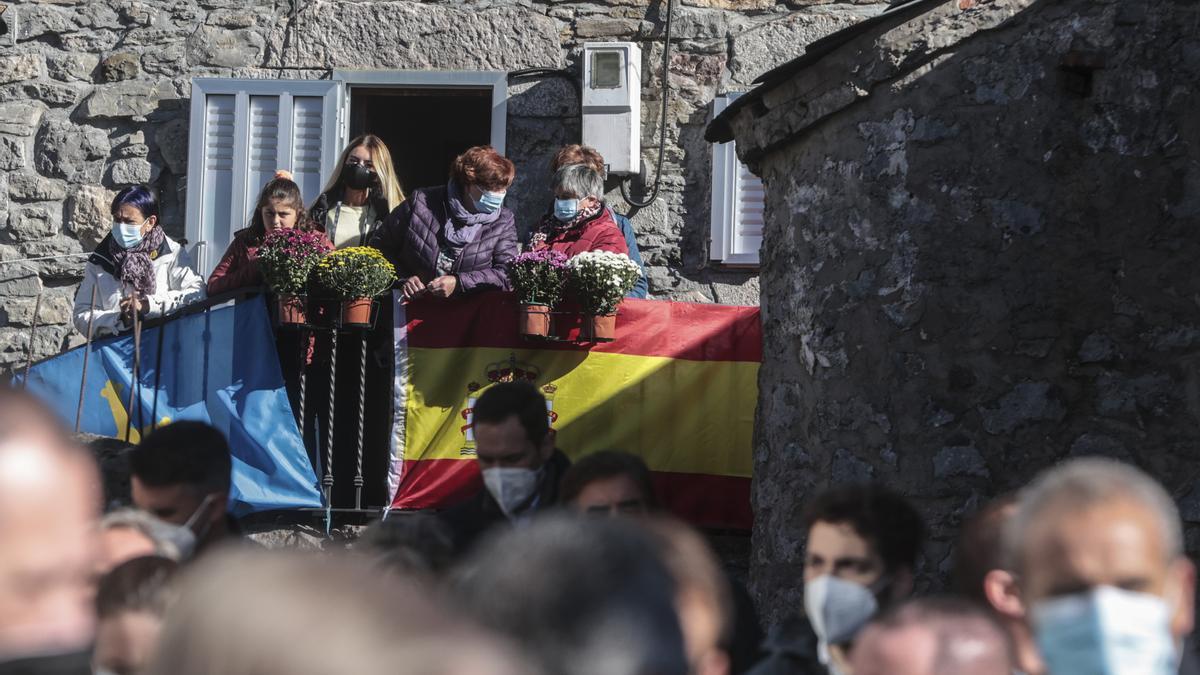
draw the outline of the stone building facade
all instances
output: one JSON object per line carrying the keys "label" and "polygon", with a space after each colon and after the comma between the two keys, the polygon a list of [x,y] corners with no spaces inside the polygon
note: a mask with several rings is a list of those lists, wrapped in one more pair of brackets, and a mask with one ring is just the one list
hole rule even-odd
{"label": "stone building facade", "polygon": [[[0,40],[0,260],[59,255],[37,263],[0,266],[0,371],[23,362],[37,295],[43,293],[33,356],[44,357],[70,344],[69,310],[84,258],[64,256],[90,250],[107,231],[109,201],[116,190],[133,183],[150,183],[160,191],[165,226],[172,237],[184,236],[191,84],[194,77],[323,79],[337,69],[507,71],[532,67],[563,68],[579,74],[581,44],[592,41],[634,40],[643,46],[643,149],[645,164],[654,167],[658,140],[664,2],[660,0],[582,0],[577,2],[521,0],[28,0],[13,2],[3,17],[12,30]],[[748,89],[756,75],[803,52],[805,44],[879,10],[881,5],[784,0],[676,0],[666,153],[661,197],[648,209],[627,209],[614,182],[608,183],[612,204],[633,216],[654,297],[753,305],[758,302],[757,271],[711,265],[708,258],[710,147],[702,138],[715,94]],[[559,145],[580,140],[579,98],[563,79],[522,79],[508,87],[507,150],[520,172],[510,200],[523,223],[536,218],[548,196],[548,159]]]}
{"label": "stone building facade", "polygon": [[1016,488],[1054,461],[1081,455],[1105,455],[1136,463],[1161,479],[1180,503],[1191,553],[1200,551],[1200,281],[1193,268],[1200,252],[1200,106],[1200,5],[1184,0],[922,0],[809,48],[810,55],[780,70],[709,127],[710,139],[737,138],[739,155],[765,180],[768,218],[761,266],[764,349],[755,457],[753,581],[769,619],[798,606],[804,531],[797,512],[811,492],[834,483],[876,478],[898,487],[928,514],[933,536],[921,561],[927,585],[949,571],[952,534],[963,518],[990,497]]}

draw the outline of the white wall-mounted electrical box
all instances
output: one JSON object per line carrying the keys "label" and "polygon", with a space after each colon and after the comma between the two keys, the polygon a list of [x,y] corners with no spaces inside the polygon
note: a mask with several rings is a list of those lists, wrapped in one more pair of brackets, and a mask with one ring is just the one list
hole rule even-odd
{"label": "white wall-mounted electrical box", "polygon": [[640,142],[641,128],[641,52],[637,44],[630,42],[605,42],[584,44],[584,77],[582,99],[582,144],[596,148],[603,156],[610,174],[631,175],[641,174]]}

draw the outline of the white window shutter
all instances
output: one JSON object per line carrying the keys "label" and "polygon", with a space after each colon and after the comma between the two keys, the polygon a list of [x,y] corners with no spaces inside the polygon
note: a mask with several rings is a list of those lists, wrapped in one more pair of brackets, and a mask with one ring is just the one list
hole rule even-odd
{"label": "white window shutter", "polygon": [[193,249],[193,260],[199,274],[209,275],[237,231],[248,225],[261,190],[279,168],[291,171],[308,205],[319,195],[323,177],[332,171],[339,145],[338,128],[341,82],[331,81],[291,80],[247,80],[212,78],[193,79],[189,158],[186,236]]}
{"label": "white window shutter", "polygon": [[[760,179],[738,160],[734,141],[714,146],[713,155],[710,259],[729,265],[758,265],[764,225],[765,189]],[[715,98],[713,106],[714,117],[741,94],[732,93]]]}

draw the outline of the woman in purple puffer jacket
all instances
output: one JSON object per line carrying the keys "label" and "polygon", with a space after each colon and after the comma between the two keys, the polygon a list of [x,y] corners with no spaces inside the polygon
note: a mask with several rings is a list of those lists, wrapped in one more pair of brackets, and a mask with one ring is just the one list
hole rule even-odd
{"label": "woman in purple puffer jacket", "polygon": [[515,175],[514,164],[489,146],[475,146],[457,157],[452,166],[449,184],[442,186],[418,189],[389,215],[369,243],[382,251],[394,265],[401,280],[403,296],[407,299],[422,297],[447,298],[456,294],[487,290],[509,290],[507,264],[518,254],[517,235],[513,213],[501,205]]}

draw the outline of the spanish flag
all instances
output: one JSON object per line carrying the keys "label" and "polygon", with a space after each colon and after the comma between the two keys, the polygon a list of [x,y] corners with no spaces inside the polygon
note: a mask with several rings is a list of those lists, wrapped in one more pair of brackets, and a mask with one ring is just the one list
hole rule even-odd
{"label": "spanish flag", "polygon": [[752,437],[762,339],[758,308],[628,299],[619,308],[615,341],[604,343],[551,342],[523,337],[517,331],[518,302],[511,294],[492,293],[448,301],[427,300],[404,304],[395,297],[395,396],[389,488],[392,509],[419,509],[448,507],[481,488],[471,425],[473,404],[486,388],[498,382],[523,378],[535,384],[547,398],[547,412],[561,448],[572,460],[602,449],[620,450],[640,455],[652,470],[661,500],[670,511],[700,526],[749,530]]}

